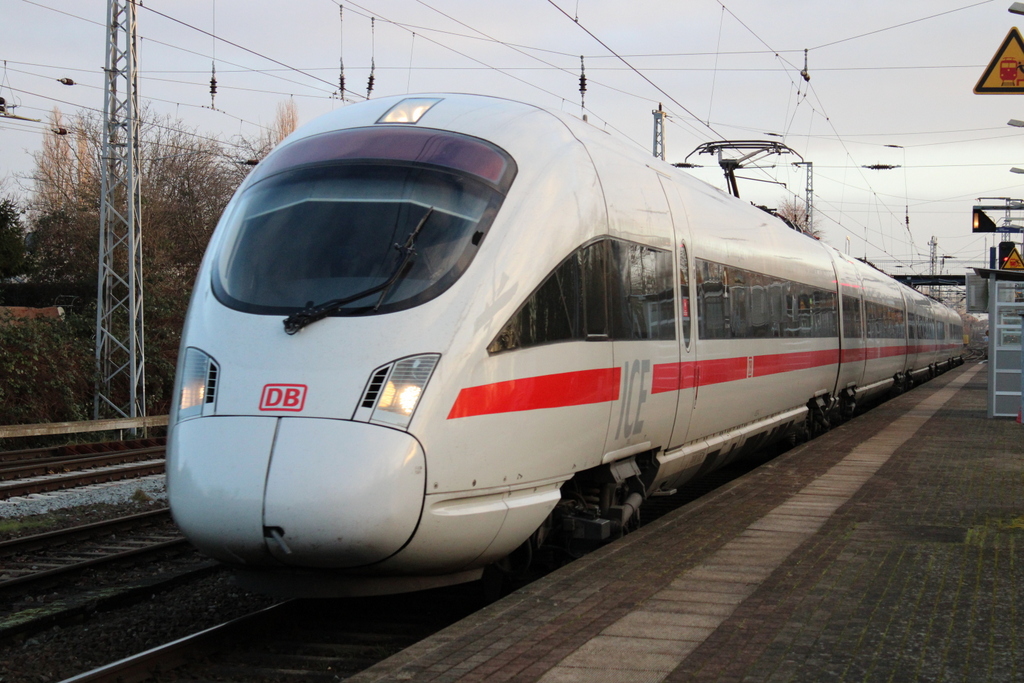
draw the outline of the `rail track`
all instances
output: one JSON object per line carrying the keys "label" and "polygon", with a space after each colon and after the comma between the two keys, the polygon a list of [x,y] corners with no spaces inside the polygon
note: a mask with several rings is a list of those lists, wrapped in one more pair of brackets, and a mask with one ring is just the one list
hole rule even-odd
{"label": "rail track", "polygon": [[[337,681],[357,673],[466,616],[486,604],[480,585],[468,584],[418,593],[370,598],[325,600],[292,600],[206,630],[66,680],[66,683],[106,683],[157,680],[162,682],[207,680],[230,681]],[[680,488],[674,495],[654,497],[641,510],[643,523],[650,522],[752,470],[770,456],[742,461]],[[511,581],[510,589],[520,588],[543,574],[538,573]]]}
{"label": "rail track", "polygon": [[162,439],[148,439],[131,442],[113,442],[101,444],[83,444],[53,448],[30,449],[0,453],[0,500],[37,493],[41,493],[86,485],[158,474],[164,471],[165,446]]}
{"label": "rail track", "polygon": [[154,447],[164,447],[166,443],[166,437],[91,443],[71,444],[59,446],[13,450],[0,451],[0,468],[21,461],[27,462],[35,460],[57,459],[79,455],[84,455],[121,452]]}
{"label": "rail track", "polygon": [[67,679],[66,683],[147,681],[159,670],[159,681],[217,680],[222,681],[339,681],[358,672],[470,614],[481,606],[479,595],[461,586],[396,596],[330,600],[292,600],[223,624],[101,668]]}
{"label": "rail track", "polygon": [[187,546],[187,542],[173,526],[167,508],[0,542],[0,593],[5,593],[15,588],[25,592],[42,583],[51,583],[59,577],[90,568]]}

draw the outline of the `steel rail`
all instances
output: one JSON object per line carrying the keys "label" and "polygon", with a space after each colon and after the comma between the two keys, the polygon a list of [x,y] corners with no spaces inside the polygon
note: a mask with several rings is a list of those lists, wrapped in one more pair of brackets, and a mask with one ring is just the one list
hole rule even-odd
{"label": "steel rail", "polygon": [[162,460],[158,462],[149,462],[138,465],[121,467],[115,466],[103,470],[79,472],[28,481],[20,481],[16,483],[0,485],[0,500],[23,495],[53,491],[95,483],[115,481],[163,473],[165,469],[165,464]]}
{"label": "steel rail", "polygon": [[245,638],[248,633],[273,623],[292,601],[286,601],[201,631],[82,674],[67,679],[62,683],[132,683],[149,679],[157,667],[165,671],[172,669],[196,657],[199,653],[209,651],[230,641]]}
{"label": "steel rail", "polygon": [[153,553],[188,545],[188,539],[180,538],[135,548],[74,563],[24,575],[0,581],[0,591],[49,579],[100,565],[121,561],[134,557]]}
{"label": "steel rail", "polygon": [[[0,556],[7,556],[61,546],[69,542],[100,536],[112,531],[142,527],[149,523],[170,520],[169,509],[161,509],[24,537],[0,541]],[[85,559],[74,558],[75,551],[70,549],[71,560],[66,564],[5,579],[0,579],[0,590],[7,589],[105,564],[186,545],[188,541],[183,537],[171,539],[115,551]],[[166,538],[167,532],[161,534],[161,538]]]}
{"label": "steel rail", "polygon": [[94,467],[99,467],[147,459],[155,459],[163,456],[166,450],[164,446],[154,446],[145,448],[94,453],[72,454],[64,456],[7,462],[0,463],[0,480],[9,480],[51,474],[61,471],[81,470]]}
{"label": "steel rail", "polygon": [[166,437],[154,437],[151,438],[101,442],[74,443],[57,446],[42,447],[14,450],[0,451],[0,463],[30,462],[36,460],[57,458],[91,454],[96,455],[104,453],[133,450],[165,445]]}
{"label": "steel rail", "polygon": [[170,512],[168,507],[159,509],[57,530],[0,541],[0,554],[10,554],[16,552],[24,552],[43,547],[49,547],[63,541],[70,541],[94,535],[98,532],[105,532],[147,521],[161,521],[169,518]]}

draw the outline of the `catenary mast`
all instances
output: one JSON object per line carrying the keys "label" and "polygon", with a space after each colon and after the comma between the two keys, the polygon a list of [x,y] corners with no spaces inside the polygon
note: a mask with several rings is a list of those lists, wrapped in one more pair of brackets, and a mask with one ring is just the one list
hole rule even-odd
{"label": "catenary mast", "polygon": [[94,402],[94,419],[109,417],[141,417],[145,415],[143,295],[141,236],[141,195],[139,177],[139,134],[137,77],[136,0],[108,0],[104,119],[103,129],[96,342],[97,381]]}

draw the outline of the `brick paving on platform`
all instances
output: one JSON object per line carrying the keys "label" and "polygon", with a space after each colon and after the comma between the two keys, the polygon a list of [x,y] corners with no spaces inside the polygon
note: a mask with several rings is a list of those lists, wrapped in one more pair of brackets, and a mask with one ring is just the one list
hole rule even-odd
{"label": "brick paving on platform", "polygon": [[986,420],[984,365],[966,365],[947,373],[809,442],[612,544],[582,558],[348,680],[358,683],[400,680],[433,681],[651,682],[674,681],[1024,681],[1024,466],[1024,427],[1009,420]]}

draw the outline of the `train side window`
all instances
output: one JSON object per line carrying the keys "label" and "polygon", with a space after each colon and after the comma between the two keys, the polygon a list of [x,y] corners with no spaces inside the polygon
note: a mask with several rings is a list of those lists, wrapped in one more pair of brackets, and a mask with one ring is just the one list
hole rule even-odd
{"label": "train side window", "polygon": [[608,318],[607,278],[610,271],[609,258],[609,246],[607,240],[602,240],[584,247],[578,251],[580,259],[582,281],[584,321],[586,338],[596,340],[609,339]]}
{"label": "train side window", "polygon": [[844,293],[842,297],[844,332],[844,338],[861,338],[863,335],[863,328],[861,312],[861,302],[860,298],[854,295],[849,295]]}
{"label": "train side window", "polygon": [[671,253],[633,243],[610,239],[612,268],[607,281],[608,290],[609,332],[612,338],[622,340],[675,340],[675,321],[672,267]]}
{"label": "train side window", "polygon": [[494,353],[555,342],[581,340],[614,340],[675,339],[675,310],[671,253],[619,240],[603,239],[580,248],[564,260],[542,283],[504,326],[488,347],[488,353]]}
{"label": "train side window", "polygon": [[905,326],[904,310],[898,307],[871,301],[865,301],[865,310],[867,321],[869,338],[900,338],[912,333],[914,322],[914,313],[910,314],[909,320],[910,324]]}
{"label": "train side window", "polygon": [[511,318],[487,348],[490,353],[553,342],[584,338],[584,332],[580,302],[581,286],[580,259],[578,252],[571,255],[560,264]]}
{"label": "train side window", "polygon": [[691,331],[691,321],[689,287],[689,264],[687,251],[685,243],[681,243],[679,249],[680,293],[680,316],[684,343],[687,350],[689,351]]}
{"label": "train side window", "polygon": [[702,339],[733,339],[815,337],[836,337],[838,333],[838,298],[834,291],[794,282],[748,270],[697,259],[695,263],[698,330]]}
{"label": "train side window", "polygon": [[723,265],[698,259],[696,273],[699,335],[701,339],[725,339],[729,338],[728,330],[729,326],[727,300],[724,281],[725,271]]}

